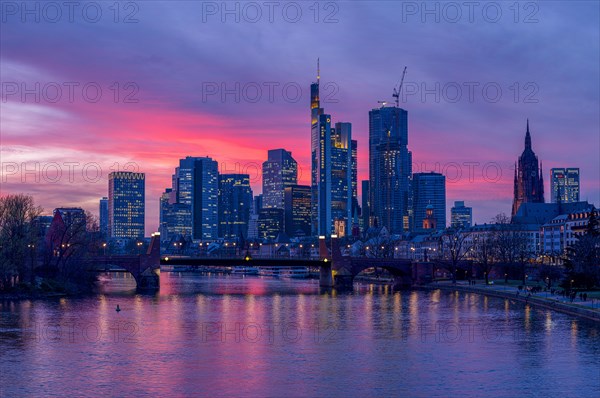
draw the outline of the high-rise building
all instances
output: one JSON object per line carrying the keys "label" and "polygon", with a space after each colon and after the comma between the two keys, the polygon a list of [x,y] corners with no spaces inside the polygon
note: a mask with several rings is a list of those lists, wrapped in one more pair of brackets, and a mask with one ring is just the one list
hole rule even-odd
{"label": "high-rise building", "polygon": [[140,238],[144,237],[145,227],[145,173],[123,172],[113,172],[109,174],[108,218],[108,225],[109,237],[120,238]]}
{"label": "high-rise building", "polygon": [[362,226],[363,232],[369,228],[370,208],[369,202],[370,198],[370,184],[368,180],[363,180],[361,183],[362,187],[361,196],[362,194],[361,200],[362,204],[361,211]]}
{"label": "high-rise building", "polygon": [[580,193],[579,180],[580,182],[579,168],[551,168],[551,203],[569,203],[578,202],[580,197]]}
{"label": "high-rise building", "polygon": [[192,232],[191,209],[189,205],[174,201],[172,188],[167,188],[160,199],[159,229],[161,240],[170,240],[177,236],[191,236]]}
{"label": "high-rise building", "polygon": [[248,228],[248,234],[247,238],[250,239],[256,239],[259,237],[258,232],[258,217],[259,217],[258,213],[255,213],[250,215],[249,219]]}
{"label": "high-rise building", "polygon": [[512,210],[512,216],[514,217],[522,203],[544,203],[544,189],[541,163],[538,164],[538,159],[532,149],[531,137],[529,129],[529,122],[527,121],[525,140],[525,148],[518,160],[518,164],[515,165],[514,184],[514,196]]}
{"label": "high-rise building", "polygon": [[257,215],[259,211],[259,210],[263,208],[263,195],[261,194],[257,195],[255,195],[253,199],[253,213]]}
{"label": "high-rise building", "polygon": [[285,202],[284,217],[285,233],[290,237],[302,237],[311,235],[311,187],[302,185],[294,185],[285,188]]}
{"label": "high-rise building", "polygon": [[276,208],[264,208],[260,210],[258,217],[258,238],[268,240],[275,240],[280,233],[283,232],[284,226],[284,210]]}
{"label": "high-rise building", "polygon": [[414,232],[424,232],[424,220],[430,220],[431,216],[427,218],[427,213],[428,205],[435,222],[434,229],[441,230],[446,228],[446,207],[445,176],[439,173],[430,172],[428,173],[414,173],[412,179],[413,203],[413,215],[414,219],[412,223]]}
{"label": "high-rise building", "polygon": [[369,112],[369,142],[370,222],[373,226],[385,226],[390,233],[401,233],[408,229],[409,189],[409,182],[412,170],[411,161],[411,154],[408,150],[408,114],[406,110],[396,107],[384,107],[374,109]]}
{"label": "high-rise building", "polygon": [[[178,194],[180,203],[191,203],[192,230],[192,239],[213,240],[218,238],[218,163],[209,157],[187,157],[180,161],[179,171],[180,173]],[[186,200],[182,202],[182,197]]]}
{"label": "high-rise building", "polygon": [[100,231],[103,236],[108,237],[108,197],[102,197],[99,202],[99,225]]}
{"label": "high-rise building", "polygon": [[461,229],[468,228],[472,226],[472,207],[465,207],[464,201],[454,201],[454,207],[451,208],[451,228]]}
{"label": "high-rise building", "polygon": [[328,236],[336,233],[341,236],[341,231],[349,231],[353,220],[353,204],[356,200],[356,180],[354,172],[357,166],[353,164],[356,160],[355,154],[357,149],[356,141],[351,139],[351,124],[338,122],[332,127],[331,115],[325,114],[323,108],[320,107],[319,88],[320,76],[317,72],[317,82],[311,84],[311,179],[312,235],[319,235]]}
{"label": "high-rise building", "polygon": [[248,226],[251,210],[253,203],[252,191],[250,185],[250,178],[248,174],[223,174],[219,176],[219,236],[226,239],[244,238],[248,238]]}
{"label": "high-rise building", "polygon": [[[167,224],[167,229],[178,234],[191,234],[192,239],[207,240],[217,240],[218,233],[218,163],[208,157],[188,157],[181,160],[172,177],[172,188],[166,190],[161,203],[168,202],[164,207],[161,204],[161,211],[165,212],[162,218]],[[161,239],[167,238],[161,234]]]}
{"label": "high-rise building", "polygon": [[263,168],[262,172],[263,178],[263,207],[268,208],[278,208],[283,209],[284,205],[284,189],[289,186],[297,184],[297,163],[293,158],[290,152],[283,149],[268,150],[268,160],[263,163]]}

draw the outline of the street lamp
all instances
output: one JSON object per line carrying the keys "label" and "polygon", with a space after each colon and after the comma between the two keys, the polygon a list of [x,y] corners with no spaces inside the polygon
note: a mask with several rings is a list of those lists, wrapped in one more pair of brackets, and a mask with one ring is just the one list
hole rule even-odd
{"label": "street lamp", "polygon": [[31,274],[30,278],[32,285],[35,281],[35,276],[34,269],[35,271],[34,261],[35,249],[35,245],[33,244],[28,244],[28,248],[32,249],[31,250],[30,256],[31,260]]}
{"label": "street lamp", "polygon": [[107,244],[105,241],[102,245],[104,254],[105,257],[106,255],[106,250]]}

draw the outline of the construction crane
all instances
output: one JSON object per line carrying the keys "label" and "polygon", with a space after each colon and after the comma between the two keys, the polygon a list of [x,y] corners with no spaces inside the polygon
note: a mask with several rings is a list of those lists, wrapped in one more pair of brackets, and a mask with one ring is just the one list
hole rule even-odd
{"label": "construction crane", "polygon": [[399,98],[401,91],[407,68],[405,65],[403,72],[401,80],[397,89],[395,88],[394,88],[392,97],[393,96],[395,99],[396,108],[397,106],[399,109]]}

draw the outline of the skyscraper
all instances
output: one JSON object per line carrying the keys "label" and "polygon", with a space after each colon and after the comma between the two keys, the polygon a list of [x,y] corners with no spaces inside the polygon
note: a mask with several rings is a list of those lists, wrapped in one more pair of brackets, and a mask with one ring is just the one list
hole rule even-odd
{"label": "skyscraper", "polygon": [[551,168],[551,203],[566,203],[579,202],[580,194],[580,190],[579,183],[580,179],[579,172],[579,168]]}
{"label": "skyscraper", "polygon": [[370,184],[368,180],[362,180],[361,183],[362,190],[361,191],[361,200],[362,204],[361,211],[362,226],[363,232],[369,228],[370,208],[369,202],[370,198]]}
{"label": "skyscraper", "polygon": [[311,236],[311,187],[303,185],[294,185],[285,188],[285,202],[284,217],[285,233],[290,237]]}
{"label": "skyscraper", "polygon": [[100,231],[103,236],[108,237],[108,197],[102,197],[99,202],[99,225]]}
{"label": "skyscraper", "polygon": [[472,226],[472,208],[464,206],[464,201],[454,201],[454,207],[451,208],[451,227],[458,229],[464,228],[468,228]]}
{"label": "skyscraper", "polygon": [[437,230],[445,229],[446,225],[446,206],[445,177],[441,173],[430,172],[428,173],[414,173],[412,179],[413,201],[413,215],[414,219],[412,223],[414,232],[424,232],[424,220],[428,220],[428,226],[433,224],[429,221],[432,217],[427,217],[427,210],[429,209],[435,220],[434,225]]}
{"label": "skyscraper", "polygon": [[219,176],[219,236],[226,239],[248,238],[248,226],[251,210],[253,203],[252,191],[250,185],[250,178],[248,174],[223,174]]}
{"label": "skyscraper", "polygon": [[297,184],[297,163],[293,158],[290,152],[283,149],[268,150],[268,160],[263,163],[263,168],[262,172],[263,178],[263,207],[268,208],[278,208],[283,209],[284,205],[284,189],[289,186]]}
{"label": "skyscraper", "polygon": [[525,148],[518,160],[518,164],[515,165],[514,186],[514,196],[512,210],[512,217],[516,214],[519,208],[522,203],[544,203],[544,190],[541,163],[538,167],[538,159],[532,149],[531,137],[529,129],[529,122],[527,121],[525,140]]}
{"label": "skyscraper", "polygon": [[[165,228],[176,233],[186,234],[190,233],[193,239],[214,240],[218,238],[218,163],[208,157],[188,157],[181,160],[172,177],[172,188],[165,191],[161,204],[161,212],[165,212],[162,217],[161,226],[166,222]],[[168,206],[164,202],[168,200]]]}
{"label": "skyscraper", "polygon": [[284,226],[284,210],[277,208],[262,208],[259,212],[257,223],[258,236],[260,239],[275,240],[280,233],[283,232]]}
{"label": "skyscraper", "polygon": [[253,212],[254,214],[258,214],[259,210],[263,208],[263,195],[261,194],[257,195],[255,195],[253,199]]}
{"label": "skyscraper", "polygon": [[406,110],[396,107],[384,107],[374,109],[369,112],[369,158],[370,204],[370,221],[372,225],[384,226],[392,233],[402,233],[408,224],[409,192],[409,180],[412,172],[411,155],[407,148],[408,140],[408,115]]}
{"label": "skyscraper", "polygon": [[350,231],[353,217],[353,204],[356,200],[356,178],[354,174],[356,157],[352,154],[356,153],[357,147],[356,142],[351,139],[351,124],[339,122],[332,127],[331,115],[325,114],[323,108],[320,107],[319,90],[319,84],[320,76],[317,72],[317,82],[311,84],[311,179],[312,235],[321,235],[328,236],[335,233],[339,235],[344,231]]}
{"label": "skyscraper", "polygon": [[113,172],[109,174],[108,218],[108,225],[109,237],[122,238],[140,238],[144,237],[145,227],[145,173],[123,172]]}
{"label": "skyscraper", "polygon": [[178,203],[173,199],[172,188],[167,188],[160,199],[159,229],[161,240],[169,240],[177,236],[191,236],[192,227],[191,216],[191,209],[189,205],[181,203]]}

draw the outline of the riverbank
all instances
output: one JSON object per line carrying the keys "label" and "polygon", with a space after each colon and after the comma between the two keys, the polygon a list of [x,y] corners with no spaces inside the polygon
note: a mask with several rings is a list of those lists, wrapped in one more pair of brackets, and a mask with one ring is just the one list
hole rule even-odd
{"label": "riverbank", "polygon": [[600,300],[579,301],[571,303],[569,300],[557,295],[552,295],[546,292],[542,292],[532,295],[521,292],[514,286],[502,285],[474,285],[462,284],[459,282],[455,284],[446,282],[435,282],[421,287],[428,290],[443,289],[441,290],[467,292],[508,299],[539,307],[558,311],[564,313],[580,317],[600,323]]}
{"label": "riverbank", "polygon": [[27,300],[54,299],[66,297],[83,296],[92,293],[93,285],[81,285],[73,283],[57,281],[52,279],[42,279],[40,278],[34,287],[28,283],[21,283],[13,287],[9,291],[0,291],[0,300]]}

